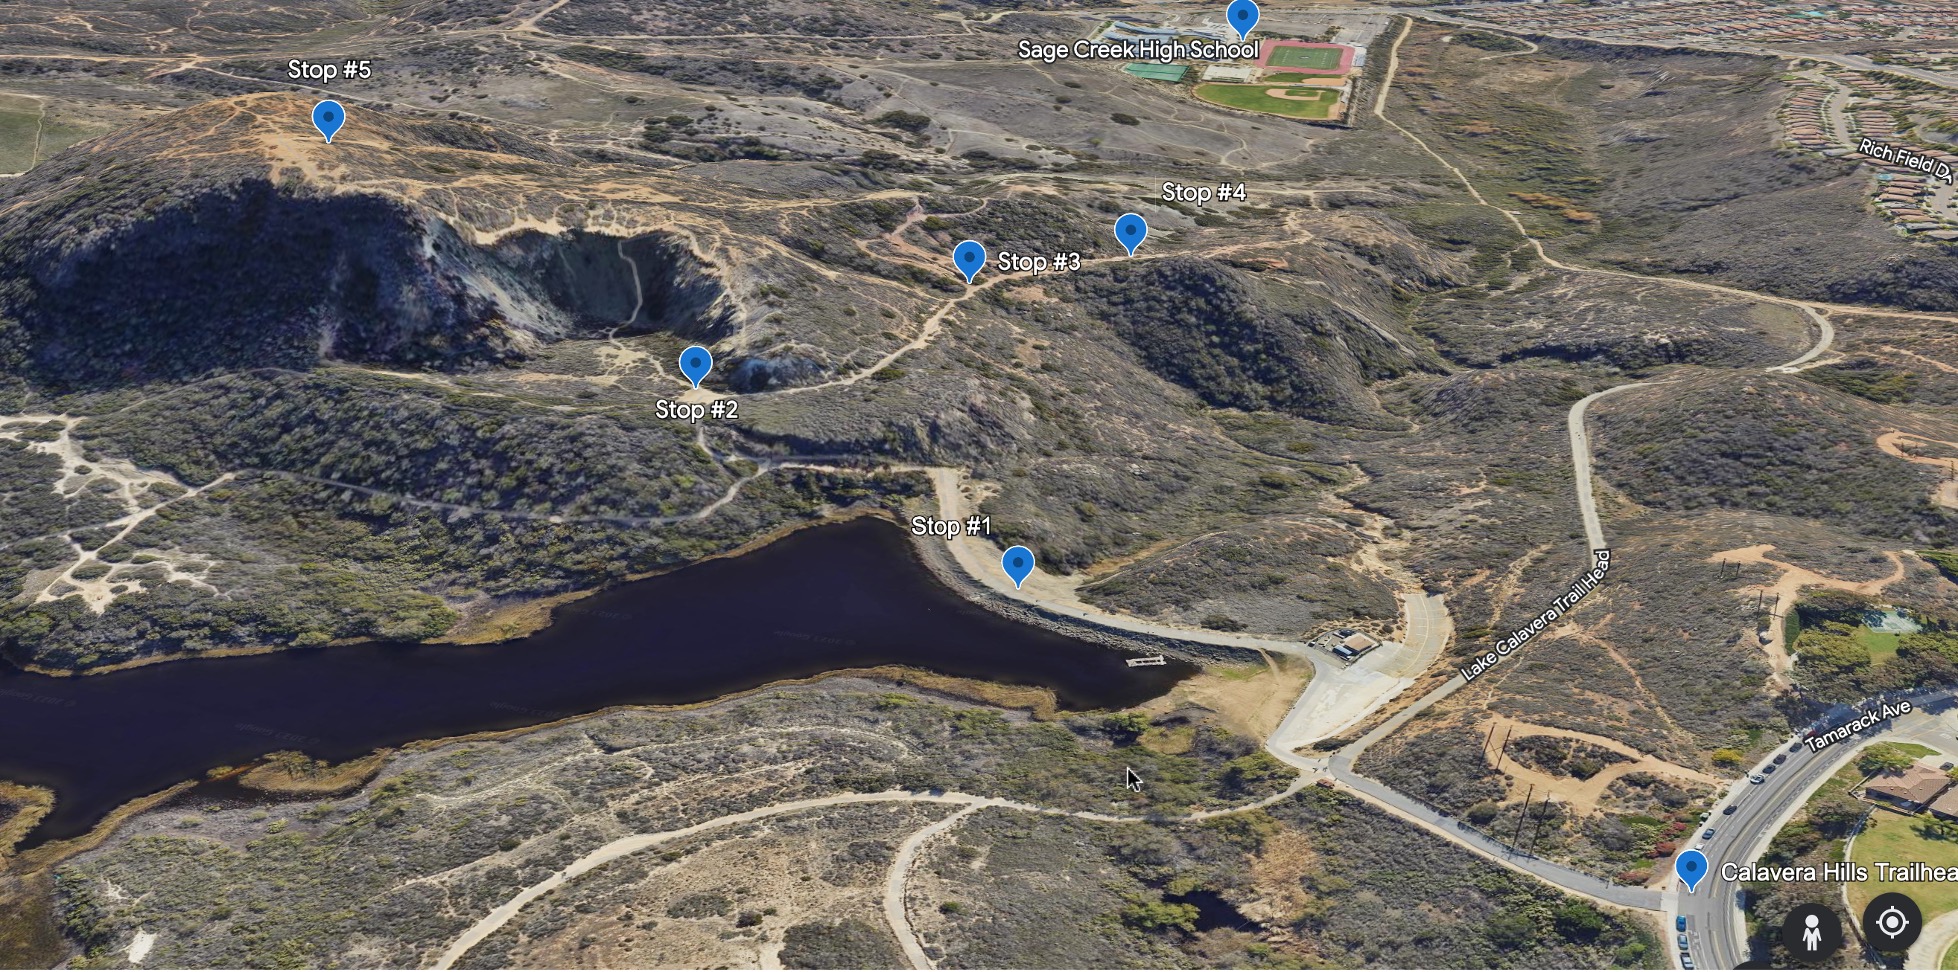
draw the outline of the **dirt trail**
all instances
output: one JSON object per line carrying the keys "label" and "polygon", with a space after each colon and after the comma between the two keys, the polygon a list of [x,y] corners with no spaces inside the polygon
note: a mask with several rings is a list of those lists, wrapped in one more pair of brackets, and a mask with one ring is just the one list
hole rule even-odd
{"label": "dirt trail", "polygon": [[1918,456],[1911,453],[1913,443],[1924,444],[1934,443],[1958,448],[1958,443],[1897,431],[1881,434],[1876,441],[1877,447],[1885,454],[1917,464],[1934,468],[1947,475],[1932,495],[1937,503],[1948,508],[1958,508],[1958,459]]}
{"label": "dirt trail", "polygon": [[[1267,798],[1234,807],[1166,817],[1106,814],[1097,812],[1059,810],[1007,799],[952,792],[885,791],[873,793],[847,793],[782,803],[720,817],[675,830],[623,837],[594,849],[543,880],[523,889],[469,928],[444,951],[432,967],[449,970],[475,946],[509,922],[530,902],[605,864],[684,837],[788,813],[853,804],[902,802],[959,805],[969,812],[987,807],[1113,823],[1158,822],[1198,822],[1266,807],[1296,795],[1309,781],[1303,774],[1287,788]],[[955,816],[939,823],[949,828]],[[916,833],[908,844],[920,837]]]}
{"label": "dirt trail", "polygon": [[1737,593],[1744,598],[1758,595],[1779,605],[1766,642],[1763,646],[1778,677],[1785,679],[1793,664],[1785,643],[1785,628],[1779,622],[1804,587],[1818,587],[1872,596],[1880,594],[1885,587],[1904,579],[1907,565],[1896,551],[1883,551],[1894,567],[1887,577],[1865,582],[1852,582],[1829,577],[1765,555],[1776,546],[1772,544],[1762,544],[1717,553],[1708,558],[1713,563],[1732,561],[1747,564],[1766,564],[1780,569],[1783,573],[1773,584],[1742,587]]}
{"label": "dirt trail", "polygon": [[[59,539],[68,546],[73,561],[60,568],[33,572],[28,576],[23,593],[39,604],[78,597],[94,614],[102,614],[119,596],[146,591],[146,583],[184,583],[223,597],[207,579],[216,559],[177,548],[139,548],[116,560],[103,560],[101,553],[122,544],[140,526],[168,506],[195,498],[236,478],[229,472],[194,490],[166,473],[141,469],[128,461],[104,458],[88,459],[71,432],[83,419],[63,414],[25,414],[0,417],[0,441],[20,442],[33,452],[53,457],[58,465],[51,489],[65,499],[76,499],[86,494],[113,502],[124,510],[123,516],[29,539]],[[103,530],[116,531],[105,539],[98,535]],[[50,425],[55,427],[53,438],[45,438]],[[76,538],[89,533],[87,544]]]}
{"label": "dirt trail", "polygon": [[887,921],[900,943],[910,968],[924,970],[934,968],[909,918],[906,906],[906,887],[919,853],[934,838],[960,824],[965,817],[980,809],[980,805],[973,804],[912,834],[900,847],[889,870],[883,900],[883,907]]}
{"label": "dirt trail", "polygon": [[1494,739],[1500,742],[1508,734],[1512,741],[1527,736],[1549,736],[1580,741],[1606,749],[1628,758],[1628,762],[1613,763],[1587,780],[1557,776],[1520,764],[1512,754],[1503,760],[1502,771],[1517,778],[1510,786],[1512,792],[1520,786],[1533,786],[1539,795],[1547,794],[1568,803],[1581,815],[1598,809],[1611,783],[1628,774],[1641,772],[1700,783],[1717,788],[1725,786],[1726,781],[1708,774],[1672,763],[1609,738],[1583,732],[1529,723],[1501,715],[1477,725],[1477,731],[1487,733],[1489,724],[1494,726]]}

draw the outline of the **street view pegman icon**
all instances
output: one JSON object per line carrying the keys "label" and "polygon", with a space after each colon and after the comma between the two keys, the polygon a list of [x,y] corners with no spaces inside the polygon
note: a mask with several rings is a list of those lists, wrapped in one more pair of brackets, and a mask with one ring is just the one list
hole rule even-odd
{"label": "street view pegman icon", "polygon": [[323,100],[314,107],[312,118],[316,127],[330,144],[334,136],[345,123],[345,109],[335,100]]}
{"label": "street view pegman icon", "polygon": [[1229,25],[1238,32],[1241,41],[1246,39],[1259,20],[1260,12],[1256,3],[1251,0],[1232,0],[1226,12]]}
{"label": "street view pegman icon", "polygon": [[1812,963],[1833,955],[1843,944],[1841,924],[1834,912],[1824,906],[1813,903],[1800,905],[1793,909],[1784,920],[1781,932],[1782,943],[1789,955],[1803,962]]}
{"label": "street view pegman icon", "polygon": [[1132,212],[1120,216],[1115,224],[1115,235],[1131,256],[1146,238],[1148,234],[1147,221],[1141,216]]}
{"label": "street view pegman icon", "polygon": [[1676,873],[1686,885],[1689,893],[1693,892],[1708,872],[1708,861],[1702,852],[1696,849],[1689,849],[1679,854],[1675,859]]}
{"label": "street view pegman icon", "polygon": [[953,249],[953,261],[970,285],[976,275],[984,266],[987,260],[987,253],[984,245],[972,240],[964,240]]}
{"label": "street view pegman icon", "polygon": [[711,370],[713,361],[712,353],[707,349],[698,345],[689,347],[682,352],[679,359],[679,366],[682,373],[696,389],[700,387],[700,383]]}
{"label": "street view pegman icon", "polygon": [[1002,557],[1002,567],[1018,590],[1034,568],[1035,559],[1031,550],[1024,546],[1017,545],[1006,550]]}

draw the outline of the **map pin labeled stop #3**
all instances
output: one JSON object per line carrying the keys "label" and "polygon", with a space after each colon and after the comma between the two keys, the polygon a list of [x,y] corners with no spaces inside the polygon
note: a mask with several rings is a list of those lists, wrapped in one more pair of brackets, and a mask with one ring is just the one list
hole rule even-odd
{"label": "map pin labeled stop #3", "polygon": [[1707,875],[1709,867],[1707,859],[1703,853],[1696,849],[1689,849],[1677,855],[1675,865],[1676,872],[1692,894],[1697,885]]}
{"label": "map pin labeled stop #3", "polygon": [[1260,12],[1257,4],[1251,0],[1234,0],[1228,6],[1226,12],[1229,25],[1238,32],[1241,41],[1246,39],[1259,20]]}
{"label": "map pin labeled stop #3", "polygon": [[318,103],[313,110],[312,119],[316,127],[330,144],[334,136],[345,123],[345,109],[335,100],[325,100]]}
{"label": "map pin labeled stop #3", "polygon": [[986,263],[987,255],[985,246],[973,240],[965,240],[955,247],[953,253],[954,262],[969,284]]}
{"label": "map pin labeled stop #3", "polygon": [[1131,256],[1146,238],[1148,234],[1148,228],[1145,218],[1132,212],[1120,216],[1115,224],[1115,235]]}
{"label": "map pin labeled stop #3", "polygon": [[679,359],[679,366],[682,373],[692,384],[694,388],[700,388],[700,383],[712,368],[713,358],[709,350],[698,345],[689,347],[682,352]]}
{"label": "map pin labeled stop #3", "polygon": [[1020,588],[1024,581],[1033,572],[1035,561],[1033,553],[1026,547],[1017,545],[1006,550],[1002,557],[1002,566],[1005,572],[1015,584],[1016,589]]}

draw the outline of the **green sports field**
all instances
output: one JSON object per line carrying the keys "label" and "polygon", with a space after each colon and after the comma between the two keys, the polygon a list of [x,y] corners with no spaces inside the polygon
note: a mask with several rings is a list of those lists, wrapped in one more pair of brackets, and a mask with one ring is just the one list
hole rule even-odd
{"label": "green sports field", "polygon": [[[1329,118],[1339,99],[1339,93],[1336,89],[1318,88],[1274,88],[1266,84],[1237,84],[1210,83],[1198,85],[1193,93],[1200,100],[1229,107],[1299,118],[1323,120]],[[1272,96],[1268,91],[1282,91],[1287,97]]]}
{"label": "green sports field", "polygon": [[10,174],[24,171],[34,164],[34,152],[41,123],[40,104],[29,99],[0,97],[0,173]]}
{"label": "green sports field", "polygon": [[1324,71],[1332,71],[1337,69],[1341,63],[1343,52],[1336,48],[1307,48],[1282,46],[1274,48],[1268,62],[1269,67],[1293,67]]}

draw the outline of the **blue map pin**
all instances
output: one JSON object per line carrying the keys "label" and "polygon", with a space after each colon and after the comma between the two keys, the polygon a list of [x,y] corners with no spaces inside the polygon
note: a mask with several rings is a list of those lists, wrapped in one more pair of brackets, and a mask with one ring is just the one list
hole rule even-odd
{"label": "blue map pin", "polygon": [[345,121],[345,109],[335,100],[325,100],[318,103],[313,110],[312,117],[314,124],[330,144],[334,136],[342,127]]}
{"label": "blue map pin", "polygon": [[987,254],[983,245],[973,240],[965,240],[955,247],[953,253],[954,263],[970,284],[987,261]]}
{"label": "blue map pin", "polygon": [[1144,218],[1132,212],[1120,216],[1115,224],[1115,235],[1131,256],[1148,235],[1148,227]]}
{"label": "blue map pin", "polygon": [[1239,33],[1241,41],[1246,39],[1259,20],[1260,12],[1256,3],[1251,0],[1232,0],[1226,11],[1229,25]]}
{"label": "blue map pin", "polygon": [[1675,868],[1678,875],[1687,885],[1689,893],[1693,892],[1698,884],[1708,873],[1709,867],[1707,859],[1703,853],[1696,849],[1689,849],[1678,854],[1675,859]]}
{"label": "blue map pin", "polygon": [[683,375],[689,379],[695,389],[699,388],[702,380],[711,370],[713,363],[713,357],[710,350],[697,345],[689,347],[682,352],[679,358],[679,366]]}
{"label": "blue map pin", "polygon": [[1026,547],[1017,545],[1005,550],[1002,559],[1002,566],[1005,572],[1014,582],[1017,590],[1033,571],[1035,561],[1034,554]]}

